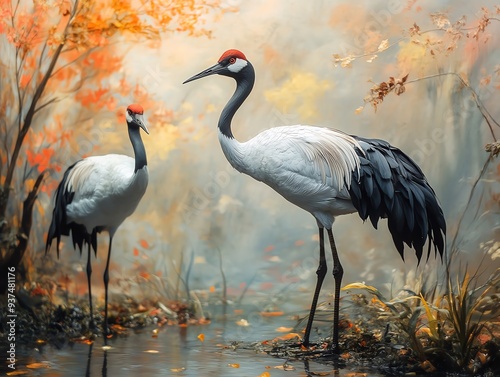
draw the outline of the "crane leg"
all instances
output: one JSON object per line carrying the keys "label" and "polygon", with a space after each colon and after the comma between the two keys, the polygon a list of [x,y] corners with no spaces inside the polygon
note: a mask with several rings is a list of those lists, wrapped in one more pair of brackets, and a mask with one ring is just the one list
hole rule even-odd
{"label": "crane leg", "polygon": [[103,276],[105,291],[105,311],[103,327],[104,337],[104,342],[106,346],[107,344],[108,326],[108,294],[109,272],[109,267],[112,245],[112,241],[113,237],[111,235],[110,238],[107,258],[106,265],[104,273],[104,278]]}
{"label": "crane leg", "polygon": [[319,227],[320,256],[319,265],[316,272],[317,276],[317,282],[315,290],[307,324],[302,344],[308,347],[309,343],[310,334],[318,300],[318,299],[322,284],[327,272],[327,268],[325,255],[324,244],[324,228]]}
{"label": "crane leg", "polygon": [[340,261],[334,239],[332,229],[327,229],[328,234],[331,247],[334,265],[333,269],[333,273],[335,284],[334,310],[333,329],[333,334],[332,349],[335,353],[339,351],[339,317],[340,295],[341,283],[343,275],[343,268]]}
{"label": "crane leg", "polygon": [[95,325],[93,315],[92,293],[91,284],[92,267],[91,266],[91,245],[92,244],[88,243],[88,256],[86,272],[87,273],[88,287],[89,302],[90,318],[90,322],[89,326],[91,330],[95,330]]}

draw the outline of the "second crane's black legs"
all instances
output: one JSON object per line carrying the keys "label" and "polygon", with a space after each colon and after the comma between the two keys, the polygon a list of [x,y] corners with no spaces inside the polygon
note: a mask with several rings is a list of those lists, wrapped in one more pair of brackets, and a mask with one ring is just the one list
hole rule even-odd
{"label": "second crane's black legs", "polygon": [[339,317],[340,297],[340,293],[341,285],[343,274],[343,268],[340,262],[338,255],[337,250],[334,239],[332,229],[327,230],[331,247],[332,254],[334,265],[333,269],[333,273],[335,284],[334,310],[333,329],[333,333],[332,350],[337,353],[339,349]]}
{"label": "second crane's black legs", "polygon": [[[340,292],[343,273],[343,269],[339,259],[332,231],[331,229],[327,229],[331,248],[334,266],[333,267],[333,273],[335,284],[333,331],[332,350],[336,353],[339,349],[339,320],[340,298]],[[320,256],[318,268],[316,272],[317,276],[317,282],[306,328],[302,344],[308,347],[310,339],[310,335],[321,287],[327,272],[324,244],[324,228],[319,228],[319,236]]]}
{"label": "second crane's black legs", "polygon": [[88,287],[89,303],[90,317],[90,321],[89,326],[91,330],[95,330],[95,325],[93,315],[92,293],[91,286],[91,277],[92,273],[91,260],[91,245],[89,241],[88,246],[88,256],[86,274],[87,272]]}
{"label": "second crane's black legs", "polygon": [[309,315],[308,321],[306,327],[305,334],[302,342],[304,346],[309,346],[310,334],[311,330],[317,305],[318,299],[322,284],[327,272],[327,268],[325,255],[324,244],[324,228],[319,228],[319,239],[320,257],[319,264],[318,268],[316,272],[317,276],[317,282]]}
{"label": "second crane's black legs", "polygon": [[109,244],[108,253],[105,270],[104,272],[104,276],[103,281],[104,279],[105,295],[105,311],[103,327],[104,335],[104,341],[106,345],[107,343],[108,327],[108,294],[109,272],[109,266],[112,246],[112,242],[113,236],[110,235],[110,239]]}

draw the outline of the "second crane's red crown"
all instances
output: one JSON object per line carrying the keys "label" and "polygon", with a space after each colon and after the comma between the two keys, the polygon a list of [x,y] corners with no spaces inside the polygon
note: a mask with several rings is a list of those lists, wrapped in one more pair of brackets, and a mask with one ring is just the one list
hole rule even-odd
{"label": "second crane's red crown", "polygon": [[136,114],[141,114],[141,116],[144,112],[144,110],[142,106],[138,104],[130,104],[127,109],[131,111]]}
{"label": "second crane's red crown", "polygon": [[230,49],[226,51],[225,51],[219,59],[218,61],[220,62],[231,56],[232,57],[238,58],[242,59],[247,60],[244,54],[240,51],[236,49]]}

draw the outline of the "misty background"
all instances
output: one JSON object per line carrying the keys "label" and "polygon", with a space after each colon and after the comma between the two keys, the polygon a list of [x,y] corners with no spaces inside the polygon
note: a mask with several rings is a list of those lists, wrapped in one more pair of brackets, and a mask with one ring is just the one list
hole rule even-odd
{"label": "misty background", "polygon": [[[270,188],[232,169],[221,151],[217,137],[217,118],[236,87],[232,79],[215,76],[183,85],[184,80],[216,63],[221,54],[232,47],[241,50],[256,68],[256,83],[252,92],[233,120],[233,134],[243,142],[265,129],[281,125],[306,124],[330,127],[364,137],[384,139],[403,150],[421,166],[442,205],[448,223],[448,247],[454,237],[462,267],[476,268],[484,255],[483,274],[499,266],[495,251],[490,249],[499,238],[498,188],[498,162],[492,163],[472,196],[467,212],[463,217],[474,184],[488,156],[483,147],[493,139],[467,88],[454,76],[442,76],[408,84],[403,95],[388,95],[376,111],[363,101],[373,84],[409,74],[408,81],[449,71],[465,76],[495,120],[500,118],[498,100],[500,44],[498,23],[491,25],[480,39],[459,40],[460,48],[435,56],[404,38],[415,22],[423,30],[436,29],[429,14],[443,11],[452,23],[466,15],[466,26],[474,26],[481,16],[480,5],[493,9],[494,1],[443,1],[316,1],[222,0],[225,11],[214,23],[205,25],[212,30],[211,38],[169,34],[156,48],[128,43],[122,46],[128,51],[124,73],[128,82],[162,101],[162,107],[144,109],[151,135],[143,135],[149,161],[150,185],[136,212],[124,222],[114,238],[110,291],[153,296],[163,293],[150,287],[175,287],[190,267],[189,288],[194,290],[223,289],[221,265],[225,275],[229,295],[236,297],[245,289],[265,295],[310,291],[314,288],[318,258],[317,224],[311,215],[287,202]],[[344,284],[361,280],[382,290],[400,289],[423,269],[436,267],[434,256],[418,268],[413,250],[406,248],[404,264],[394,247],[385,221],[380,222],[378,231],[354,214],[337,218],[333,230],[344,269]],[[99,145],[98,154],[113,153],[133,154],[123,124],[117,124],[113,115],[96,114],[91,133],[82,135],[82,144]],[[53,249],[48,258],[58,267],[53,270],[73,276],[71,292],[86,292],[85,257],[80,258],[68,239],[58,262]],[[99,251],[94,266],[93,285],[97,295],[101,290],[108,238],[104,233],[99,236]],[[336,66],[333,55],[360,55],[375,51],[352,62],[351,68]],[[50,221],[52,197],[40,195],[40,202],[48,209],[38,223],[46,228]],[[328,253],[329,272],[323,293],[333,292],[331,258]],[[435,31],[420,38],[446,39],[445,31]],[[43,244],[34,236],[32,253],[42,254]],[[382,52],[376,49],[385,38],[393,46]],[[481,85],[482,78],[498,70],[489,85]],[[63,169],[82,156],[74,155]],[[60,180],[64,171],[52,177]],[[367,62],[374,53],[377,58]]]}

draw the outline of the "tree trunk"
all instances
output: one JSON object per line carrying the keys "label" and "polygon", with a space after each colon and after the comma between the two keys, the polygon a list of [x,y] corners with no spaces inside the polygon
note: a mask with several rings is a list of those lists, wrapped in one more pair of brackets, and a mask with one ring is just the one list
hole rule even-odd
{"label": "tree trunk", "polygon": [[33,208],[37,197],[38,191],[47,171],[45,169],[38,177],[32,189],[23,203],[23,209],[20,228],[19,228],[17,236],[17,245],[9,252],[8,250],[3,262],[0,271],[1,276],[0,279],[0,295],[5,293],[7,289],[8,278],[7,267],[16,267],[16,275],[17,277],[18,268],[28,247],[28,242],[32,224],[32,218]]}

